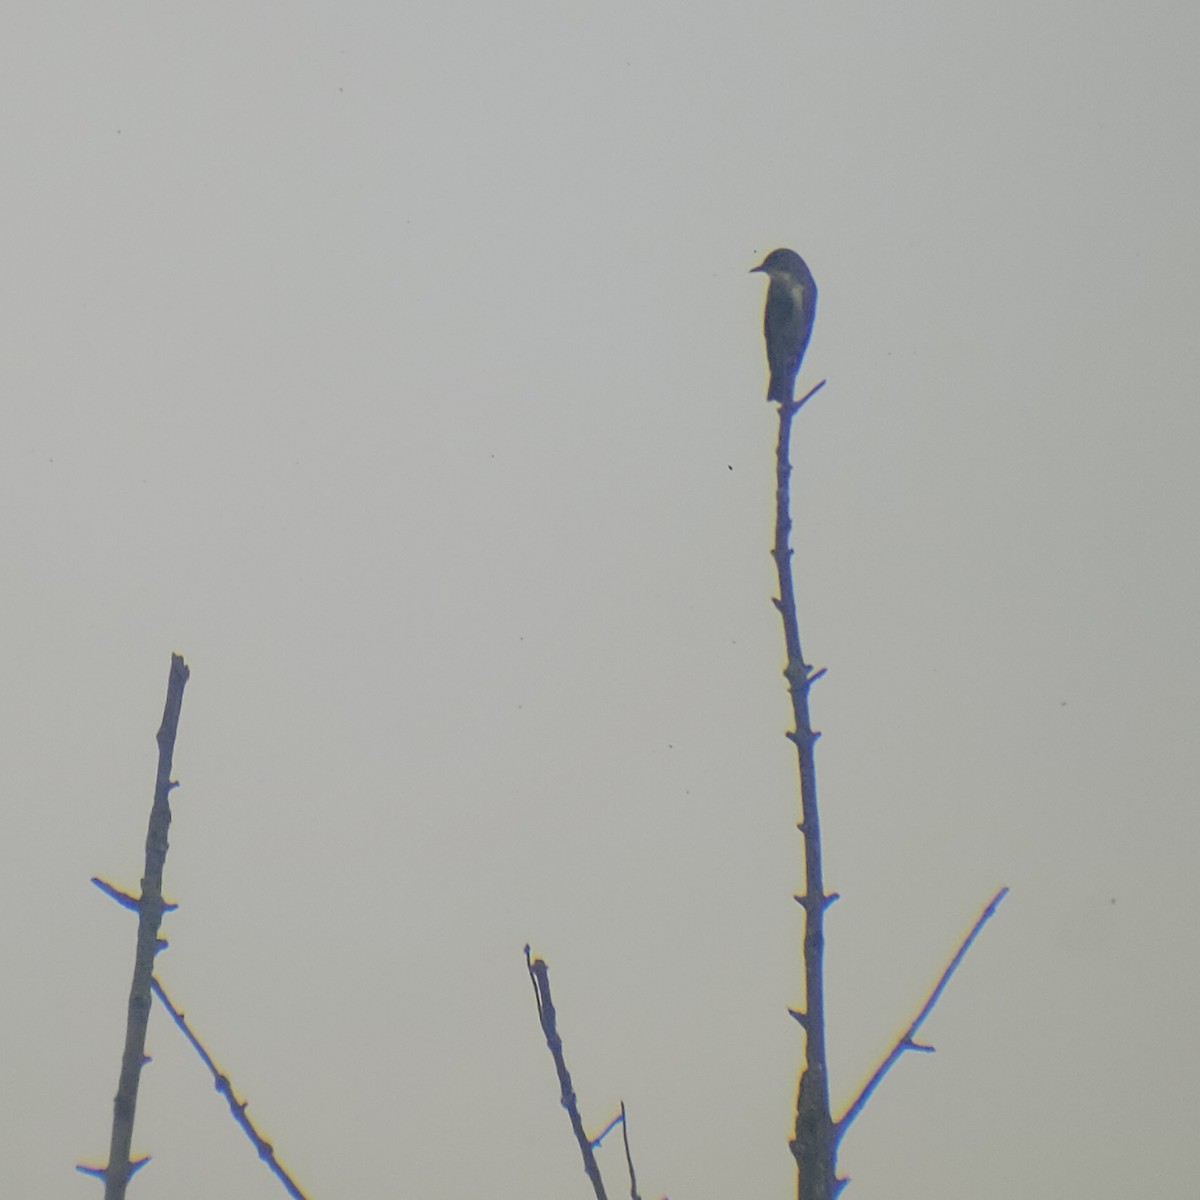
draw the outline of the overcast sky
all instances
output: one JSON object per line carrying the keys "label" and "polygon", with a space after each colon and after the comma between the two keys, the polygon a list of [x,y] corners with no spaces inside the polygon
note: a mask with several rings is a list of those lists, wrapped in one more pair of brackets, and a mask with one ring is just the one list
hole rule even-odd
{"label": "overcast sky", "polygon": [[[0,16],[0,406],[0,738],[0,932],[6,1195],[100,1197],[72,1167],[106,1155],[136,922],[87,883],[95,873],[137,890],[171,651],[191,664],[177,747],[163,978],[311,1197],[588,1197],[535,1011],[521,946],[546,956],[586,1123],[597,1132],[624,1100],[646,1200],[766,1200],[794,1194],[789,1135],[803,1035],[785,1010],[801,1004],[798,803],[771,559],[773,411],[765,402],[760,257],[785,244],[808,260],[821,295],[802,385],[830,381],[796,425],[796,569],[807,655],[830,672],[813,693],[826,850],[830,1054],[835,1107],[848,1103],[997,887],[1013,889],[924,1030],[939,1052],[903,1060],[842,1145],[848,1198],[1022,1200],[1192,1194],[1200,1168],[1196,793],[1200,262],[1197,7],[1176,2],[662,3],[11,3]],[[129,1194],[195,1200],[281,1196],[175,1029],[154,1012],[134,1150],[155,1156]],[[625,1190],[618,1140],[600,1153],[612,1196]]]}

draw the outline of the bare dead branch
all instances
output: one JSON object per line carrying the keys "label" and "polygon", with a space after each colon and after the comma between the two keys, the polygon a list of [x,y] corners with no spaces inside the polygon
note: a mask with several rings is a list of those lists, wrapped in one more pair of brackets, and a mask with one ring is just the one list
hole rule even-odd
{"label": "bare dead branch", "polygon": [[530,948],[527,944],[525,951],[527,966],[534,988],[540,1023],[553,1059],[560,1085],[562,1106],[566,1109],[583,1161],[585,1172],[592,1183],[597,1200],[607,1200],[604,1184],[595,1158],[593,1142],[585,1133],[570,1074],[565,1062],[562,1041],[556,1027],[556,1014],[551,997],[547,964],[542,958],[531,958]]}
{"label": "bare dead branch", "polygon": [[174,1005],[156,977],[151,977],[153,991],[200,1058],[213,1077],[217,1090],[225,1099],[235,1120],[254,1146],[259,1156],[280,1181],[293,1200],[307,1200],[306,1196],[276,1156],[273,1145],[264,1138],[246,1114],[247,1102],[238,1100],[228,1077],[221,1072],[203,1044],[187,1022],[185,1014]]}
{"label": "bare dead branch", "polygon": [[114,1117],[108,1162],[105,1171],[105,1200],[124,1200],[128,1180],[132,1174],[130,1154],[141,1068],[145,1059],[145,1040],[151,1002],[151,981],[155,956],[160,946],[159,929],[163,912],[162,883],[171,817],[168,794],[175,785],[171,780],[172,760],[184,689],[190,674],[183,657],[173,653],[162,723],[157,735],[159,754],[155,791],[145,847],[145,868],[138,905],[139,920],[135,963],[128,1007],[126,1036],[118,1089],[114,1102]]}
{"label": "bare dead branch", "polygon": [[797,1093],[794,1135],[790,1145],[798,1167],[798,1200],[830,1200],[837,1194],[836,1152],[830,1108],[825,1026],[823,959],[825,910],[832,901],[824,890],[814,748],[819,735],[812,727],[809,705],[810,688],[819,674],[804,659],[799,629],[790,540],[792,525],[790,513],[790,436],[794,415],[825,385],[823,380],[796,402],[779,404],[779,428],[776,452],[776,516],[773,555],[778,575],[779,595],[775,603],[783,624],[786,652],[785,674],[792,705],[795,727],[787,735],[796,747],[800,780],[802,822],[798,823],[804,839],[805,891],[795,897],[805,912],[803,951],[805,982],[805,1010],[788,1010],[805,1031],[805,1058]]}
{"label": "bare dead branch", "polygon": [[932,1053],[935,1047],[915,1042],[913,1037],[932,1011],[949,981],[985,924],[992,916],[1010,889],[1002,887],[984,909],[960,945],[914,1020],[900,1036],[889,1052],[841,1117],[836,1121],[834,1129],[835,1144],[839,1143],[850,1125],[858,1116],[875,1090],[905,1051]]}
{"label": "bare dead branch", "polygon": [[622,1133],[625,1153],[630,1181],[630,1194],[631,1200],[641,1200],[637,1188],[636,1175],[631,1155],[628,1132],[628,1123],[625,1105],[622,1099],[620,1120],[622,1125]]}

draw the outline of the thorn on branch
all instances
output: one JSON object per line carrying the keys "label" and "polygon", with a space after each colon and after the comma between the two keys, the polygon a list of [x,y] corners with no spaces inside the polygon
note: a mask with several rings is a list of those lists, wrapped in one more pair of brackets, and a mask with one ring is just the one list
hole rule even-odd
{"label": "thorn on branch", "polygon": [[807,737],[803,737],[794,729],[786,732],[785,737],[795,745],[803,750],[805,748],[804,743],[806,742],[808,747],[812,747],[819,739],[822,734],[818,731],[812,731]]}
{"label": "thorn on branch", "polygon": [[809,1027],[809,1018],[807,1014],[789,1008],[788,1011],[790,1016],[807,1031]]}

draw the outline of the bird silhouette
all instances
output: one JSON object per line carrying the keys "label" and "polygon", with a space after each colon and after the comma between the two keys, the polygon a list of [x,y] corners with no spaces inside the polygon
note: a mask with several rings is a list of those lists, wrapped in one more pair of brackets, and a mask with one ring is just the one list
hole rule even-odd
{"label": "bird silhouette", "polygon": [[792,250],[781,248],[773,251],[750,273],[761,272],[769,277],[764,317],[764,331],[770,375],[767,400],[786,404],[794,399],[795,381],[810,339],[816,312],[817,290],[812,274],[801,256]]}

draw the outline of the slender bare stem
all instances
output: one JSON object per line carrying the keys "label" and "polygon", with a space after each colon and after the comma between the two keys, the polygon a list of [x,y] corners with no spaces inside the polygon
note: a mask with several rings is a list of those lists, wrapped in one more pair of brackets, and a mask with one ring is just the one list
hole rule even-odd
{"label": "slender bare stem", "polygon": [[621,1118],[623,1140],[625,1153],[630,1181],[630,1194],[631,1200],[642,1200],[637,1189],[636,1175],[631,1154],[628,1132],[628,1121],[624,1101],[621,1100]]}
{"label": "slender bare stem", "polygon": [[183,657],[173,653],[162,723],[157,735],[159,754],[156,783],[145,848],[145,868],[138,905],[139,919],[135,964],[128,1006],[126,1036],[118,1089],[114,1102],[114,1116],[109,1156],[105,1174],[105,1200],[124,1200],[131,1171],[130,1152],[151,999],[151,982],[155,955],[160,945],[158,935],[163,911],[162,882],[171,816],[169,797],[173,754],[184,689],[190,674]]}
{"label": "slender bare stem", "polygon": [[984,909],[969,932],[963,940],[917,1015],[897,1041],[841,1117],[835,1123],[835,1144],[840,1142],[850,1125],[858,1116],[875,1090],[889,1071],[906,1051],[931,1052],[935,1048],[914,1041],[915,1034],[933,1010],[946,986],[985,924],[993,915],[1009,889],[1003,886]]}
{"label": "slender bare stem", "polygon": [[805,1061],[798,1086],[794,1136],[790,1145],[798,1167],[798,1200],[831,1200],[837,1191],[835,1146],[830,1108],[825,1026],[823,958],[824,944],[823,914],[831,900],[824,891],[814,748],[818,735],[812,728],[808,695],[816,674],[804,658],[799,630],[790,538],[792,526],[790,511],[790,438],[794,414],[824,386],[824,380],[797,402],[780,404],[776,462],[776,517],[773,556],[778,573],[779,596],[775,603],[782,620],[786,651],[785,675],[793,708],[794,728],[788,735],[796,747],[800,780],[801,820],[799,826],[804,838],[805,890],[795,897],[805,913],[803,952],[805,983],[805,1006],[803,1012],[792,1012],[806,1032]]}
{"label": "slender bare stem", "polygon": [[246,1114],[247,1102],[238,1100],[228,1077],[221,1071],[187,1021],[185,1014],[175,1006],[156,977],[151,980],[154,993],[200,1058],[213,1077],[217,1091],[224,1097],[235,1120],[255,1147],[259,1156],[280,1181],[293,1200],[306,1200],[305,1194],[276,1156],[273,1145],[264,1138]]}
{"label": "slender bare stem", "polygon": [[607,1200],[604,1184],[595,1158],[593,1143],[584,1130],[570,1074],[565,1062],[562,1040],[557,1030],[556,1015],[551,996],[547,963],[541,958],[531,958],[529,946],[525,946],[527,966],[534,989],[540,1023],[553,1059],[560,1084],[562,1105],[567,1112],[583,1161],[585,1172],[592,1183],[597,1200]]}

